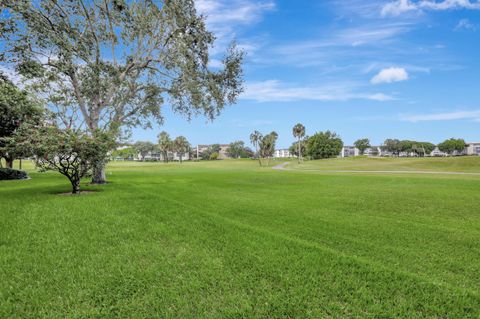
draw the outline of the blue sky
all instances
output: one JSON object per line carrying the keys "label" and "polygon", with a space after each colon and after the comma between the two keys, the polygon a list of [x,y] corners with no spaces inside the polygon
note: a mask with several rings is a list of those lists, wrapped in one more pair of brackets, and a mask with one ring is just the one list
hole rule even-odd
{"label": "blue sky", "polygon": [[364,0],[197,0],[197,8],[206,15],[209,28],[215,32],[218,38],[216,46],[212,51],[212,67],[216,67],[219,55],[232,38],[248,53],[245,63],[245,92],[236,104],[227,108],[212,124],[200,117],[189,122],[165,108],[166,121],[164,127],[156,127],[152,130],[134,130],[133,139],[155,140],[159,131],[165,129],[173,135],[184,135],[193,143],[226,143],[236,140],[248,140],[249,134],[256,129],[266,133],[275,129],[279,134],[278,147],[288,147],[292,142],[291,129],[298,121],[306,125],[308,135],[323,130],[333,130],[341,136],[346,144],[352,144],[357,138],[368,137],[375,145],[387,138],[413,139],[437,142],[450,137],[461,137],[469,141],[480,141],[480,2],[473,0],[402,1]]}
{"label": "blue sky", "polygon": [[461,137],[468,141],[480,141],[480,0],[225,0],[195,0],[198,11],[206,15],[208,28],[216,34],[217,40],[211,51],[211,68],[217,68],[224,51],[231,41],[235,40],[247,53],[244,67],[245,89],[237,104],[227,107],[215,121],[209,122],[204,118],[194,118],[190,122],[181,116],[172,113],[168,105],[164,105],[165,125],[148,130],[138,129],[133,130],[132,140],[156,141],[158,132],[166,129],[172,136],[185,135],[192,144],[228,143],[237,140],[248,141],[250,133],[255,130],[267,133],[273,130],[279,133],[278,148],[288,148],[293,141],[291,130],[296,123],[303,123],[310,135],[318,131],[331,130],[337,132],[348,145],[357,139],[367,137],[377,146],[387,138],[412,139],[437,143],[449,137]]}

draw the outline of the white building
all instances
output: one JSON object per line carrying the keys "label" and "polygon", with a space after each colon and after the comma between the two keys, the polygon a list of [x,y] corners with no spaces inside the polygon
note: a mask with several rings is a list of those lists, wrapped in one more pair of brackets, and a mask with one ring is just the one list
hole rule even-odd
{"label": "white building", "polygon": [[445,153],[441,151],[440,151],[438,147],[434,147],[436,148],[430,153],[430,156],[435,157],[442,157],[447,156],[449,155]]}
{"label": "white building", "polygon": [[295,157],[290,152],[288,149],[277,149],[279,150],[275,150],[274,157],[275,158],[286,158]]}
{"label": "white building", "polygon": [[469,142],[471,143],[467,143],[467,146],[465,151],[466,155],[475,155],[480,156],[480,142]]}
{"label": "white building", "polygon": [[346,157],[359,156],[360,154],[360,153],[359,149],[353,146],[343,146],[340,155],[341,158]]}
{"label": "white building", "polygon": [[[142,158],[141,154],[140,153],[133,159],[136,161],[142,161],[140,160],[149,161],[164,161],[164,157],[162,153],[158,152],[150,152]],[[179,161],[180,159],[179,155],[175,152],[168,152],[168,160],[171,161]],[[182,159],[184,161],[190,160],[190,157],[188,153],[184,153],[186,154],[183,154]]]}

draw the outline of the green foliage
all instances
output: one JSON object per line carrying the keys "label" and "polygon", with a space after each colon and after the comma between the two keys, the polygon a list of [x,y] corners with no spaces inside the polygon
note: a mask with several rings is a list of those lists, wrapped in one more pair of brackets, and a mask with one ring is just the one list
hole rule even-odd
{"label": "green foliage", "polygon": [[210,160],[218,160],[219,158],[219,153],[215,152],[214,152],[210,154],[209,159]]}
{"label": "green foliage", "polygon": [[363,138],[365,139],[360,139],[354,142],[354,146],[358,149],[359,149],[361,155],[364,155],[365,151],[366,150],[371,147],[370,142],[368,138]]}
{"label": "green foliage", "polygon": [[260,159],[259,161],[260,165],[263,165],[261,159],[267,159],[267,166],[269,165],[269,161],[271,157],[273,157],[275,151],[276,143],[276,142],[278,138],[278,134],[274,131],[272,131],[272,132],[262,137],[259,142],[259,155]]}
{"label": "green foliage", "polygon": [[114,151],[113,151],[111,155],[114,159],[117,158],[121,158],[124,160],[129,159],[133,159],[139,153],[132,147],[127,147],[125,148],[118,149]]}
{"label": "green foliage", "polygon": [[[301,141],[297,141],[292,144],[289,149],[290,154],[294,155],[295,156],[300,156],[300,154],[304,154],[306,154],[307,150],[306,149],[306,140],[309,138],[307,138]],[[299,152],[299,146],[300,148],[300,153]]]}
{"label": "green foliage", "polygon": [[304,150],[302,144],[302,140],[305,136],[305,128],[302,124],[298,123],[293,127],[292,132],[293,136],[298,139],[296,145],[297,149],[294,154],[299,157],[298,158],[298,159],[299,164],[302,157],[302,154],[304,154]]}
{"label": "green foliage", "polygon": [[0,159],[5,158],[8,164],[11,165],[14,159],[23,156],[28,156],[29,154],[20,153],[12,144],[9,148],[6,148],[6,142],[3,138],[11,137],[18,128],[25,122],[38,123],[42,120],[43,111],[39,104],[33,100],[31,96],[25,91],[18,88],[6,78],[0,74]]}
{"label": "green foliage", "polygon": [[155,146],[152,142],[146,141],[137,141],[131,146],[138,152],[136,153],[140,155],[142,161],[144,161],[147,155],[155,150]]}
{"label": "green foliage", "polygon": [[245,143],[242,141],[236,141],[231,143],[230,142],[227,152],[228,156],[232,158],[247,158],[251,156],[250,152],[247,151],[249,150],[245,147]]}
{"label": "green foliage", "polygon": [[435,145],[429,142],[421,142],[408,140],[386,139],[382,148],[386,151],[390,152],[394,155],[399,155],[402,151],[408,154],[413,153],[420,156],[424,156],[429,154],[435,149]]}
{"label": "green foliage", "polygon": [[448,154],[452,155],[456,153],[460,153],[464,151],[466,144],[464,140],[460,139],[451,138],[444,141],[438,145],[440,151],[444,152]]}
{"label": "green foliage", "polygon": [[98,131],[93,135],[86,134],[68,129],[61,129],[55,126],[49,125],[34,125],[25,123],[18,128],[8,142],[15,145],[19,152],[31,154],[34,156],[36,166],[43,171],[51,170],[56,171],[68,178],[72,186],[72,193],[77,195],[80,191],[80,180],[88,174],[96,163],[107,161],[107,154],[109,149],[113,148],[114,140],[112,136]]}
{"label": "green foliage", "polygon": [[329,158],[338,156],[341,151],[343,146],[343,142],[339,136],[333,132],[327,131],[325,132],[319,132],[315,134],[308,138],[306,142],[307,154],[313,159],[318,159]]}
{"label": "green foliage", "polygon": [[28,177],[27,173],[24,171],[8,168],[0,168],[0,181],[3,180],[16,180],[27,179]]}
{"label": "green foliage", "polygon": [[183,136],[177,136],[173,141],[172,146],[173,144],[173,149],[176,153],[180,160],[180,162],[183,162],[183,157],[190,152],[190,148],[191,148],[190,144],[187,139]]}
{"label": "green foliage", "polygon": [[258,156],[259,156],[259,149],[258,151],[259,144],[263,137],[263,136],[259,131],[255,130],[250,136],[250,141],[255,148],[255,155]]}
{"label": "green foliage", "polygon": [[395,155],[398,155],[401,150],[401,145],[399,140],[397,139],[388,139],[384,141],[382,148],[382,149]]}
{"label": "green foliage", "polygon": [[173,149],[173,144],[168,133],[164,131],[162,131],[158,136],[158,148],[161,153],[162,153],[164,161],[168,163],[169,151],[170,153]]}
{"label": "green foliage", "polygon": [[[200,113],[213,120],[226,105],[234,103],[243,89],[242,71],[243,51],[237,49],[234,43],[226,50],[221,69],[213,71],[208,66],[210,59],[209,50],[214,44],[215,36],[206,29],[205,18],[197,14],[194,1],[152,1],[146,0],[132,1],[116,0],[94,1],[63,0],[55,1],[33,1],[3,0],[1,8],[5,10],[0,19],[5,43],[3,53],[5,60],[14,65],[20,73],[34,82],[32,88],[42,92],[50,104],[54,105],[59,117],[69,117],[72,113],[83,118],[90,131],[102,128],[115,131],[121,126],[149,126],[151,118],[161,122],[163,118],[160,109],[167,95],[174,110],[189,117]],[[101,116],[106,113],[110,116]]]}
{"label": "green foliage", "polygon": [[221,150],[221,146],[218,144],[212,144],[214,145],[210,145],[207,149],[200,153],[200,158],[201,156],[202,160],[210,160],[210,156],[214,153],[215,153],[219,154]]}

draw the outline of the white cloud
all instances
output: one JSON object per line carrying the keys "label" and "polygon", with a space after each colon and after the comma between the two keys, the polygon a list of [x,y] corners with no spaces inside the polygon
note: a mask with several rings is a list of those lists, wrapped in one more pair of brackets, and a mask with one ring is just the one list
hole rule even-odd
{"label": "white cloud", "polygon": [[404,68],[400,68],[392,67],[391,68],[383,69],[376,75],[371,79],[371,83],[374,84],[390,83],[408,80],[409,76],[407,72]]}
{"label": "white cloud", "polygon": [[198,11],[207,17],[207,23],[211,25],[224,27],[230,24],[248,24],[256,21],[260,18],[264,11],[275,9],[275,3],[271,1],[234,0],[230,1],[214,0],[197,0],[195,4]]}
{"label": "white cloud", "polygon": [[471,23],[469,19],[461,19],[458,23],[454,29],[454,31],[458,31],[463,29],[472,31],[476,31],[477,27],[475,24]]}
{"label": "white cloud", "polygon": [[[222,53],[230,42],[236,38],[242,27],[248,26],[258,22],[264,13],[275,8],[275,3],[271,0],[196,0],[195,4],[197,11],[205,16],[208,30],[213,32],[217,39],[215,46],[212,51],[212,54]],[[247,51],[252,51],[251,44],[242,44],[240,40],[239,46],[243,45],[247,46]]]}
{"label": "white cloud", "polygon": [[461,120],[469,120],[480,121],[480,110],[474,110],[472,111],[460,111],[444,113],[423,114],[411,115],[401,115],[400,119],[404,121],[412,122],[433,121],[438,121]]}
{"label": "white cloud", "polygon": [[403,13],[414,11],[417,11],[418,9],[417,5],[413,3],[409,0],[400,0],[392,2],[391,2],[384,5],[381,10],[381,15],[384,16],[397,16]]}
{"label": "white cloud", "polygon": [[269,81],[247,83],[245,93],[241,95],[241,99],[252,100],[259,102],[285,102],[306,100],[317,101],[344,101],[356,99],[362,99],[378,101],[385,101],[392,100],[392,97],[382,93],[367,93],[359,92],[361,87],[356,83],[341,83],[322,86],[301,86],[283,83],[277,80],[267,80]]}
{"label": "white cloud", "polygon": [[441,1],[429,0],[414,1],[410,0],[395,0],[397,1],[392,1],[384,5],[381,10],[381,16],[396,16],[400,15],[404,13],[413,12],[420,12],[423,10],[438,10],[461,9],[480,9],[480,2],[473,0],[445,0]]}

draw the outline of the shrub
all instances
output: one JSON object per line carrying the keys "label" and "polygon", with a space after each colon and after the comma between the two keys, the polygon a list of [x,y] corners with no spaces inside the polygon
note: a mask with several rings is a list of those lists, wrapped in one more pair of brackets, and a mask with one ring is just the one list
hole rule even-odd
{"label": "shrub", "polygon": [[0,168],[0,180],[18,180],[27,179],[28,177],[27,173],[24,171],[7,168]]}
{"label": "shrub", "polygon": [[219,153],[215,152],[211,154],[210,153],[209,160],[217,160],[219,157]]}

